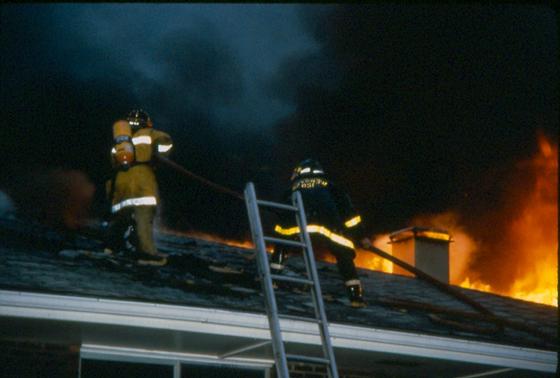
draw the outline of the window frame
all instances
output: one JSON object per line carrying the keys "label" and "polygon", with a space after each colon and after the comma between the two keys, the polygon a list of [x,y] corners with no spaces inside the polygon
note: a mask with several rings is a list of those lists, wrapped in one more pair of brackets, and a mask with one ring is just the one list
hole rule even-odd
{"label": "window frame", "polygon": [[250,370],[263,371],[263,378],[271,378],[271,373],[274,361],[247,359],[221,359],[214,355],[181,353],[165,351],[137,349],[94,345],[84,345],[80,348],[79,359],[78,378],[81,378],[82,360],[93,360],[138,363],[173,366],[173,378],[181,378],[181,373],[182,365],[200,365],[239,368]]}

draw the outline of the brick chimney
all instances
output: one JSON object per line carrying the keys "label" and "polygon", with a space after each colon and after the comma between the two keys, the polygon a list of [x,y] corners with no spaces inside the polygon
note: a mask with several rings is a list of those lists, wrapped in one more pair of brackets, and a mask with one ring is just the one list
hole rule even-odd
{"label": "brick chimney", "polygon": [[[451,240],[449,233],[443,230],[433,228],[411,227],[394,232],[389,235],[392,246],[392,255],[399,259],[446,283],[449,283],[449,244]],[[393,268],[393,273],[404,275],[413,276],[413,274],[395,265]]]}

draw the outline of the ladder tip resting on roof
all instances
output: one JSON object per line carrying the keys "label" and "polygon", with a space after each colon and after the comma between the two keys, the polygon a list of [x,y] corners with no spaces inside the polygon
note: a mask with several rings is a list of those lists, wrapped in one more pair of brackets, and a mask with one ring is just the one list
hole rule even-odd
{"label": "ladder tip resting on roof", "polygon": [[[252,236],[257,254],[258,272],[264,293],[265,305],[271,333],[272,345],[277,375],[282,378],[289,378],[289,373],[287,361],[325,365],[330,378],[338,378],[338,373],[326,317],[316,265],[310,238],[307,229],[307,223],[301,194],[297,191],[292,194],[292,205],[261,200],[257,199],[254,184],[248,183],[245,189],[244,196],[249,218]],[[323,354],[323,358],[305,356],[301,355],[287,354],[282,337],[282,331],[280,327],[280,319],[272,280],[282,280],[309,286],[313,301],[315,316],[315,321],[319,328]],[[266,247],[266,242],[301,248],[303,255],[307,273],[307,277],[297,278],[271,274]],[[268,207],[293,212],[297,222],[300,232],[298,241],[268,237],[264,235],[260,215],[259,206]]]}

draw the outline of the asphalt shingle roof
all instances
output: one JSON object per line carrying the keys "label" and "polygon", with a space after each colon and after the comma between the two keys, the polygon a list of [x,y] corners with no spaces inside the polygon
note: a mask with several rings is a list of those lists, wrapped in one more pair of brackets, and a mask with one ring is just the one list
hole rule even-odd
{"label": "asphalt shingle roof", "polygon": [[[259,283],[256,279],[256,264],[253,251],[178,235],[162,233],[158,235],[158,248],[170,256],[168,265],[163,267],[140,266],[129,260],[121,258],[110,258],[99,252],[89,252],[78,249],[66,249],[56,246],[64,243],[54,234],[49,234],[50,242],[42,243],[28,236],[40,234],[46,230],[36,228],[31,231],[13,219],[4,219],[0,224],[2,240],[0,247],[0,288],[6,290],[40,292],[164,303],[260,313],[264,313],[263,298]],[[349,308],[342,281],[335,265],[318,261],[318,268],[329,321],[354,325],[460,338],[552,350],[556,348],[558,308],[461,288],[459,290],[486,307],[497,315],[522,326],[500,328],[483,318],[469,306],[420,279],[360,269],[359,274],[364,286],[368,307],[363,309]],[[313,310],[309,294],[292,286],[278,291],[277,296],[280,313],[311,317]],[[300,275],[305,270],[302,258],[292,257],[287,262],[286,274]],[[523,325],[539,330],[536,334],[523,328]]]}

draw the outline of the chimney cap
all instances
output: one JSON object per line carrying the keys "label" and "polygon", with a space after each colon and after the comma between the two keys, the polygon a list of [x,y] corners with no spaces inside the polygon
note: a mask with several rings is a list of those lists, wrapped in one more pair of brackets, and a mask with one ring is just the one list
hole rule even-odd
{"label": "chimney cap", "polygon": [[429,240],[431,241],[444,242],[448,243],[452,241],[451,236],[446,230],[436,228],[426,227],[409,227],[393,232],[389,236],[391,243],[403,241],[412,238],[419,238]]}

